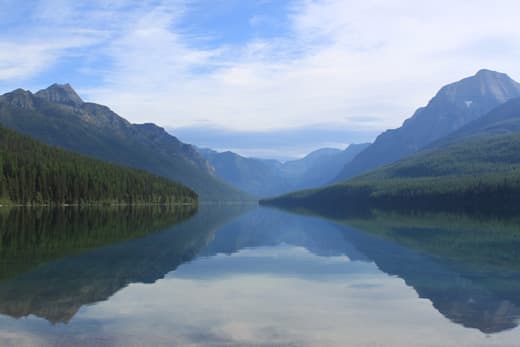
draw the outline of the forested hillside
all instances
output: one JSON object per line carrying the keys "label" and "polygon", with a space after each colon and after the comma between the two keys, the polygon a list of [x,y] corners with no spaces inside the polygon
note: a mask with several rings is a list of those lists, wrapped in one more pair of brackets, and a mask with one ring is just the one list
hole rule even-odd
{"label": "forested hillside", "polygon": [[202,200],[239,200],[247,198],[246,195],[220,181],[213,173],[209,163],[197,153],[193,146],[183,143],[154,124],[132,124],[105,106],[83,101],[69,85],[54,84],[48,88],[35,93],[19,89],[0,96],[0,124],[44,143],[86,156],[124,166],[142,170],[183,184],[196,191]]}
{"label": "forested hillside", "polygon": [[401,160],[337,184],[319,189],[302,191],[265,201],[269,203],[294,207],[319,207],[328,208],[341,206],[343,210],[366,206],[400,209],[420,208],[453,210],[454,209],[518,210],[520,205],[520,98],[514,98],[494,108],[486,114],[430,144],[424,149]]}
{"label": "forested hillside", "polygon": [[505,210],[518,208],[520,204],[520,133],[473,138],[437,149],[420,152],[413,156],[383,168],[341,183],[320,189],[297,192],[267,201],[264,203],[295,207],[314,207],[351,209],[363,206],[371,206],[398,209],[402,208],[455,209],[465,209],[480,208]]}
{"label": "forested hillside", "polygon": [[117,203],[131,204],[152,203],[170,204],[179,203],[197,203],[197,194],[188,188],[178,183],[137,170],[122,167],[85,157],[45,145],[0,126],[0,196],[3,204],[72,204]]}

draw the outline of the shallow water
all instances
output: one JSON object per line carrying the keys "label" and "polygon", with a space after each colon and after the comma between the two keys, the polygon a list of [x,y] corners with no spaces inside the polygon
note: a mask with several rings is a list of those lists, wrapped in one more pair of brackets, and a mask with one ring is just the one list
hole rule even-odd
{"label": "shallow water", "polygon": [[378,213],[330,218],[299,215],[272,209],[231,206],[202,206],[199,211],[131,210],[50,212],[46,211],[5,212],[0,217],[2,230],[0,288],[0,346],[444,346],[518,346],[520,307],[520,232],[516,220],[442,215],[401,215]]}

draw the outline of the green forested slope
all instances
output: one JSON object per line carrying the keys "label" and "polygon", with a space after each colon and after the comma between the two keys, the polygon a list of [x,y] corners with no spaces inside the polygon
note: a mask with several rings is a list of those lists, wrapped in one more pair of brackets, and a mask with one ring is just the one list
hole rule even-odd
{"label": "green forested slope", "polygon": [[365,180],[375,180],[395,178],[408,178],[470,175],[475,176],[483,174],[514,173],[520,166],[520,133],[474,138],[437,149],[422,152],[407,159],[359,177],[352,181]]}
{"label": "green forested slope", "polygon": [[166,179],[151,175],[142,171],[126,168],[88,158],[45,145],[0,126],[0,195],[2,203],[23,204],[79,204],[102,203],[123,203],[127,204],[144,203],[195,203],[197,199],[196,193],[184,186]]}
{"label": "green forested slope", "polygon": [[401,161],[336,185],[314,190],[303,191],[264,201],[266,203],[294,206],[314,206],[319,205],[349,208],[366,205],[395,208],[432,208],[445,209],[481,207],[502,209],[517,208],[520,202],[520,133],[502,135],[476,137],[440,148],[421,152]]}
{"label": "green forested slope", "polygon": [[245,194],[220,181],[214,174],[210,165],[197,152],[191,145],[183,143],[163,129],[153,124],[132,124],[105,106],[88,102],[83,102],[70,85],[55,85],[35,93],[19,89],[12,92],[0,95],[0,124],[44,143],[86,156],[124,166],[138,169],[182,183],[197,192],[201,200],[239,200],[250,199]]}
{"label": "green forested slope", "polygon": [[282,205],[314,207],[321,206],[325,208],[338,207],[351,209],[364,205],[406,209],[415,208],[453,209],[482,208],[489,210],[514,210],[520,208],[520,97],[507,102],[448,136],[437,141],[427,148],[405,159],[338,184],[314,190],[303,191],[272,199],[263,202]]}

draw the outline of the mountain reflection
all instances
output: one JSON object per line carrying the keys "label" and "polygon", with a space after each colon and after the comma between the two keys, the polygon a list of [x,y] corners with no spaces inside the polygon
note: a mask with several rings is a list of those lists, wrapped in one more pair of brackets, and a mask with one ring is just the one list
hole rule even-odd
{"label": "mountain reflection", "polygon": [[138,282],[151,283],[195,256],[198,250],[208,242],[219,226],[241,210],[216,208],[205,210],[194,217],[195,209],[191,207],[174,208],[140,207],[136,208],[84,209],[14,209],[2,216],[2,253],[0,259],[2,266],[0,289],[0,312],[16,318],[31,315],[42,317],[53,323],[66,323],[74,316],[81,306],[104,300],[131,283]]}
{"label": "mountain reflection", "polygon": [[[222,278],[229,271],[246,274],[275,273],[281,276],[313,278],[325,281],[327,268],[313,266],[312,262],[289,261],[294,254],[285,254],[285,262],[262,261],[261,254],[270,255],[269,250],[288,253],[302,248],[323,259],[345,259],[359,263],[375,263],[381,271],[403,279],[421,298],[428,299],[436,310],[454,323],[490,334],[515,328],[520,317],[520,221],[514,218],[482,217],[442,214],[401,214],[366,211],[360,214],[327,214],[304,211],[307,215],[289,213],[272,209],[237,206],[201,206],[197,213],[192,209],[171,210],[157,209],[13,210],[0,216],[2,225],[1,251],[0,312],[16,318],[34,314],[53,323],[68,323],[82,306],[106,300],[130,283],[153,283],[181,265],[198,257],[205,259],[202,266],[192,266],[176,272],[179,278]],[[226,262],[226,255],[239,253],[247,255],[247,249],[260,249],[238,262]],[[343,266],[341,262],[334,262],[331,271]]]}
{"label": "mountain reflection", "polygon": [[[410,286],[414,288],[421,298],[429,299],[437,310],[453,322],[469,328],[475,328],[485,333],[495,333],[517,327],[520,314],[520,219],[503,216],[477,216],[425,213],[411,214],[384,213],[380,211],[365,211],[362,215],[354,214],[339,214],[337,210],[332,214],[326,214],[321,211],[316,215],[332,220],[341,228],[344,236],[355,248],[378,266],[384,272],[401,278]],[[316,211],[303,211],[308,215]]]}

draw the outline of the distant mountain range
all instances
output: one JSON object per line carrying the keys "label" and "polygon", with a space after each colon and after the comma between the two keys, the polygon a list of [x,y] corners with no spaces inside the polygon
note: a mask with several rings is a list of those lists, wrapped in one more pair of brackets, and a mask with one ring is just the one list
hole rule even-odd
{"label": "distant mountain range", "polygon": [[83,101],[69,84],[55,84],[34,94],[29,91],[18,89],[0,96],[0,124],[45,143],[98,159],[129,167],[141,169],[183,183],[196,191],[203,200],[238,200],[249,199],[246,194],[240,192],[221,181],[216,177],[210,164],[190,145],[184,144],[161,128],[153,124],[132,124],[112,111],[108,107]]}
{"label": "distant mountain range", "polygon": [[[0,124],[48,144],[91,157],[129,167],[136,168],[183,183],[197,192],[202,200],[227,200],[242,201],[281,195],[289,192],[314,188],[356,177],[353,182],[370,182],[372,188],[375,177],[390,177],[386,166],[407,158],[413,161],[405,165],[419,165],[420,160],[449,159],[465,163],[475,159],[468,144],[462,142],[476,136],[471,145],[482,151],[497,151],[494,147],[507,141],[516,142],[514,136],[490,140],[489,136],[503,136],[519,131],[520,125],[516,119],[518,106],[516,98],[520,98],[520,85],[505,74],[482,69],[477,74],[441,88],[425,107],[421,108],[399,128],[382,133],[373,144],[352,145],[344,150],[325,148],[313,152],[301,159],[283,163],[279,161],[244,157],[232,152],[219,152],[209,149],[201,149],[184,143],[154,124],[131,124],[105,106],[83,101],[69,84],[55,84],[34,94],[20,89],[0,96]],[[378,182],[376,192],[390,188]],[[366,176],[362,175],[383,166],[383,170]],[[424,177],[434,177],[433,173],[423,169]],[[492,163],[485,164],[474,162],[479,169]],[[437,162],[438,166],[448,167],[450,163]],[[431,151],[442,151],[442,155],[432,154]],[[484,132],[488,138],[484,140],[479,137]],[[421,165],[430,168],[425,161]],[[457,148],[447,146],[457,144]]]}
{"label": "distant mountain range", "polygon": [[[487,71],[481,71],[475,76],[444,88],[437,95],[451,95],[453,100],[464,100],[463,94],[455,96],[457,90],[467,92],[466,87],[476,93],[475,87],[481,92],[482,100],[473,96],[473,102],[482,110],[490,107],[494,103],[499,103],[496,107],[483,116],[478,117],[469,113],[444,113],[446,117],[453,117],[453,121],[441,120],[445,124],[450,124],[455,128],[443,137],[439,136],[438,128],[433,127],[427,143],[422,144],[422,149],[399,161],[368,172],[338,184],[318,189],[298,192],[264,202],[293,207],[339,206],[352,208],[362,205],[396,208],[433,208],[437,209],[478,208],[508,210],[520,205],[520,98],[511,99],[519,85],[505,75]],[[355,163],[361,163],[370,153],[372,146],[381,147],[381,139],[357,156],[346,168]],[[432,116],[424,118],[423,126],[431,125]],[[399,132],[407,131],[408,120]],[[389,159],[382,154],[379,164]],[[416,118],[417,128],[421,128],[420,118]],[[388,143],[387,149],[397,148]],[[470,116],[478,118],[468,121]]]}
{"label": "distant mountain range", "polygon": [[482,70],[473,76],[443,87],[426,106],[418,109],[412,117],[406,120],[400,128],[387,131],[378,136],[375,142],[345,166],[333,182],[339,182],[396,161],[416,152],[433,142],[455,131],[465,125],[479,118],[501,104],[509,100],[520,96],[520,85],[505,74],[487,70]]}
{"label": "distant mountain range", "polygon": [[343,151],[325,148],[311,153],[302,159],[283,163],[273,160],[246,158],[232,152],[218,152],[206,149],[199,149],[200,154],[206,158],[215,169],[215,173],[226,182],[242,190],[259,197],[275,196],[293,191],[319,187],[330,183],[340,182],[402,159],[428,147],[447,136],[455,133],[466,125],[474,122],[493,109],[510,100],[520,96],[520,85],[505,74],[487,70],[481,70],[474,75],[443,87],[425,107],[419,108],[400,128],[383,132],[373,144],[353,145]]}
{"label": "distant mountain range", "polygon": [[370,144],[353,144],[344,150],[325,148],[317,150],[300,159],[282,163],[276,160],[261,159],[244,157],[230,151],[218,152],[208,149],[199,149],[199,153],[208,160],[215,169],[216,174],[226,182],[257,197],[264,197],[277,195],[296,190],[318,187],[327,183],[336,176],[345,165]]}
{"label": "distant mountain range", "polygon": [[402,160],[360,176],[352,180],[377,180],[393,178],[438,177],[452,176],[511,173],[520,168],[520,98],[516,98],[501,105],[476,121],[470,123],[451,134],[435,142],[423,150]]}

